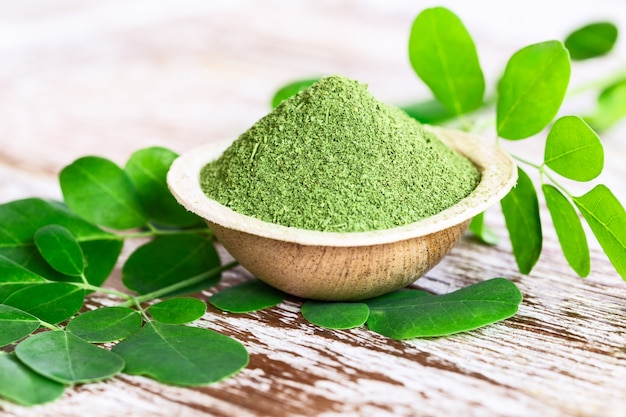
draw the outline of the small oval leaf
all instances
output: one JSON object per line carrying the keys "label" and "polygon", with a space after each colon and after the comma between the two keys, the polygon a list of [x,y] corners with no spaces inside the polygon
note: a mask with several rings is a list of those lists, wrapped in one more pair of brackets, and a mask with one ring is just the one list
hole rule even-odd
{"label": "small oval leaf", "polygon": [[578,116],[565,116],[558,119],[551,128],[546,140],[546,144],[544,156],[544,163],[553,170],[564,177],[578,181],[588,181],[594,179],[602,172],[604,163],[604,152],[602,144],[597,134]]}
{"label": "small oval leaf", "polygon": [[46,261],[56,270],[64,274],[74,276],[81,276],[84,272],[84,258],[82,250],[78,242],[71,232],[66,228],[62,226],[53,224],[42,227],[35,233],[34,238],[35,243],[39,251]]}
{"label": "small oval leaf", "polygon": [[612,127],[626,116],[626,79],[621,79],[605,88],[599,95],[597,101],[597,108],[593,115],[587,116],[584,118],[596,131],[606,131]]}
{"label": "small oval leaf", "polygon": [[142,319],[138,312],[132,309],[124,307],[102,307],[81,314],[72,319],[67,325],[66,330],[90,343],[103,343],[121,340],[140,330],[142,323]]}
{"label": "small oval leaf", "polygon": [[446,108],[437,100],[433,99],[425,101],[412,103],[404,105],[400,107],[404,112],[414,119],[424,124],[440,124],[455,117],[455,115]]}
{"label": "small oval leaf", "polygon": [[0,304],[0,329],[3,329],[0,333],[0,348],[17,341],[27,336],[37,329],[40,325],[40,321],[35,317],[21,310],[11,306]]}
{"label": "small oval leaf", "polygon": [[301,312],[304,318],[312,324],[325,328],[338,330],[349,329],[361,326],[365,323],[369,315],[369,309],[367,304],[363,303],[337,302],[325,302],[309,300],[302,304]]}
{"label": "small oval leaf", "polygon": [[518,168],[518,183],[501,201],[501,206],[516,262],[521,273],[529,274],[539,258],[542,248],[542,233],[539,206],[537,195],[531,179],[522,169]]}
{"label": "small oval leaf", "polygon": [[134,185],[140,197],[142,205],[149,218],[156,223],[172,226],[186,227],[199,224],[204,224],[200,218],[180,205],[169,191],[166,180],[167,173],[172,163],[178,156],[174,151],[160,147],[150,147],[134,152],[125,165],[124,170]]}
{"label": "small oval leaf", "polygon": [[[129,256],[122,269],[122,280],[126,287],[141,294],[158,290],[183,280],[206,272],[220,266],[219,256],[210,238],[193,234],[173,234],[159,237],[140,247]],[[210,277],[199,285],[176,293],[192,292],[215,285],[219,280],[219,276]]]}
{"label": "small oval leaf", "polygon": [[489,245],[496,245],[499,240],[497,234],[490,228],[485,224],[484,217],[484,213],[480,213],[472,219],[471,224],[470,222],[469,230],[482,242]]}
{"label": "small oval leaf", "polygon": [[618,36],[618,29],[613,23],[607,22],[595,22],[586,25],[574,31],[568,35],[564,42],[565,46],[569,51],[572,60],[584,60],[601,56],[610,52],[615,44]]}
{"label": "small oval leaf", "polygon": [[284,299],[286,295],[281,291],[272,287],[257,279],[252,279],[223,290],[211,296],[208,300],[210,303],[221,310],[236,313],[248,313],[275,306],[281,303]]}
{"label": "small oval leaf", "polygon": [[176,324],[183,324],[192,322],[198,319],[204,315],[206,311],[206,304],[202,301],[198,299],[189,297],[178,297],[157,303],[149,307],[148,311],[155,320],[163,323]]}
{"label": "small oval leaf", "polygon": [[141,331],[116,345],[112,350],[126,360],[125,373],[136,375],[145,375],[165,383],[187,386],[204,385],[220,381],[237,373],[248,365],[249,357],[243,345],[234,339],[210,330],[180,325],[167,324],[156,322],[148,322]]}
{"label": "small oval leaf", "polygon": [[512,56],[508,62],[503,76],[498,84],[497,117],[497,132],[500,137],[513,140],[526,138],[539,132],[545,128],[556,115],[564,98],[570,78],[570,64],[568,52],[560,41],[548,41],[542,43],[534,44],[521,49]]}
{"label": "small oval leaf", "polygon": [[625,281],[626,279],[626,213],[623,206],[611,191],[604,185],[600,184],[582,196],[573,198],[574,202],[581,212],[604,251],[616,270]]}
{"label": "small oval leaf", "polygon": [[443,336],[475,329],[513,316],[517,311],[522,299],[521,293],[513,283],[503,278],[494,278],[461,289],[445,295],[391,298],[385,303],[379,302],[375,305],[370,304],[370,313],[367,323],[369,329],[388,337],[399,340],[420,337],[432,337]]}
{"label": "small oval leaf", "polygon": [[283,101],[293,96],[317,82],[321,78],[313,78],[309,79],[306,79],[294,81],[285,85],[277,90],[271,101],[272,108],[276,107]]}
{"label": "small oval leaf", "polygon": [[19,360],[38,373],[55,381],[66,384],[73,384],[99,381],[112,377],[121,372],[124,367],[124,360],[117,355],[105,349],[95,346],[68,332],[62,331],[45,331],[30,337],[15,347],[15,352]]}
{"label": "small oval leaf", "polygon": [[85,291],[76,285],[68,283],[43,283],[24,288],[10,295],[3,303],[20,309],[32,315],[45,322],[52,324],[57,324],[69,318],[80,310],[83,304],[85,295]]}
{"label": "small oval leaf", "polygon": [[73,211],[90,222],[115,229],[128,229],[142,226],[147,223],[147,217],[140,202],[139,196],[127,174],[113,162],[104,158],[92,156],[80,158],[64,168],[60,174],[60,184],[65,202]]}
{"label": "small oval leaf", "polygon": [[410,61],[416,73],[429,87],[438,101],[442,103],[445,108],[454,114],[461,114],[476,109],[482,105],[485,88],[485,82],[475,45],[471,36],[459,18],[451,11],[442,7],[436,7],[423,10],[414,21],[409,38],[409,55]]}
{"label": "small oval leaf", "polygon": [[65,389],[64,385],[40,375],[29,368],[16,359],[14,354],[8,354],[0,351],[0,396],[25,406],[32,406],[47,403],[55,400],[61,397]]}
{"label": "small oval leaf", "polygon": [[590,272],[590,254],[585,233],[580,219],[573,206],[570,202],[558,189],[553,186],[545,183],[542,188],[551,217],[563,252],[569,264],[579,276],[586,277]]}

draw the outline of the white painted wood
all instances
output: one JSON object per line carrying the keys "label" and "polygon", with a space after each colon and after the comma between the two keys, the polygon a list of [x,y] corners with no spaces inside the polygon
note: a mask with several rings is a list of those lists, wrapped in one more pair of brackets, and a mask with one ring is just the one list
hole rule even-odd
{"label": "white painted wood", "polygon": [[[183,152],[210,141],[233,138],[269,110],[268,101],[276,87],[295,78],[336,72],[367,82],[378,98],[399,104],[427,94],[425,89],[412,73],[406,57],[406,36],[416,13],[433,2],[280,1],[248,2],[96,0],[90,2],[28,0],[2,3],[0,17],[0,203],[28,196],[60,197],[55,178],[62,167],[83,154],[105,155],[122,164],[134,149],[159,144]],[[593,241],[592,274],[584,281],[571,273],[561,253],[544,207],[545,235],[543,256],[529,277],[517,273],[497,208],[486,216],[503,240],[497,247],[480,246],[467,238],[417,285],[440,294],[498,275],[514,280],[526,297],[517,316],[501,323],[454,337],[395,342],[361,329],[334,332],[307,325],[298,313],[299,299],[290,299],[277,309],[239,316],[210,310],[199,325],[232,335],[243,342],[251,352],[251,365],[236,377],[212,386],[192,389],[163,385],[145,378],[124,375],[106,382],[73,387],[56,403],[29,409],[1,402],[0,416],[197,416],[360,415],[393,416],[622,416],[626,414],[626,286]],[[577,4],[560,13],[571,1],[531,2],[438,2],[448,5],[462,17],[475,37],[491,85],[511,52],[528,43],[562,36],[572,27],[595,18],[615,18],[626,31],[626,21],[621,4],[609,0]],[[621,200],[626,202],[625,125],[603,136],[607,154],[606,171],[600,180],[610,186]],[[620,42],[618,57],[574,67],[572,82],[576,86],[626,65],[626,43]],[[536,161],[542,155],[540,139],[502,145]],[[587,112],[590,97],[583,95],[570,101],[566,111]],[[243,270],[227,273],[221,285],[226,287],[247,277]],[[93,297],[90,305],[115,304],[115,299]],[[119,268],[109,284],[119,287]]]}

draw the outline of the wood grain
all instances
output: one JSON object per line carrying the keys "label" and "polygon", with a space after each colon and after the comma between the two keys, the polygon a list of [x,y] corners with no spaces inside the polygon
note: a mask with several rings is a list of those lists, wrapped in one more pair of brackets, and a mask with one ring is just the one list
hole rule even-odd
{"label": "wood grain", "polygon": [[[385,101],[402,103],[427,94],[411,72],[406,56],[406,38],[412,19],[424,5],[406,1],[381,2],[331,1],[276,2],[124,1],[28,0],[3,4],[0,19],[0,86],[0,203],[28,196],[60,197],[55,175],[65,165],[83,154],[101,154],[122,164],[134,149],[160,144],[182,152],[212,140],[234,137],[268,111],[268,100],[275,88],[290,79],[326,73],[340,73],[369,83],[373,92]],[[436,293],[445,293],[491,277],[503,276],[517,283],[525,298],[517,316],[497,324],[456,336],[397,342],[362,329],[331,331],[308,325],[299,314],[300,299],[292,297],[275,309],[236,316],[210,309],[198,325],[228,334],[243,342],[251,353],[250,366],[234,378],[211,386],[191,389],[164,385],[147,378],[123,375],[102,383],[74,386],[56,403],[30,408],[0,402],[1,416],[289,416],[312,415],[435,416],[622,416],[626,414],[626,285],[592,240],[592,274],[584,280],[575,276],[566,264],[546,211],[542,206],[545,234],[543,256],[529,277],[518,274],[497,208],[489,211],[486,219],[502,239],[496,247],[478,245],[468,236],[415,285]],[[615,12],[615,2],[600,0],[571,9],[566,19],[558,12],[565,2],[528,2],[498,5],[485,1],[446,4],[459,13],[477,39],[486,74],[494,80],[509,53],[527,43],[558,37],[577,24],[596,18],[618,19],[624,28],[626,18]],[[621,201],[626,201],[624,124],[603,137],[607,156],[606,169],[600,180],[610,186]],[[581,83],[622,66],[626,55],[622,42],[618,57],[574,70],[573,83]],[[541,139],[503,145],[533,160],[542,153]],[[218,290],[250,277],[241,267],[225,274]],[[113,298],[92,296],[88,308],[117,303]],[[588,105],[576,97],[565,111],[585,112]],[[119,287],[119,267],[108,284]]]}

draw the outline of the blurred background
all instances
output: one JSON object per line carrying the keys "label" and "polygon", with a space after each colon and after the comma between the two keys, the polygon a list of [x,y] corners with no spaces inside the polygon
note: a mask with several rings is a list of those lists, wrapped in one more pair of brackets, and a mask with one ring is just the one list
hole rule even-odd
{"label": "blurred background", "polygon": [[[511,54],[524,45],[550,39],[562,39],[573,29],[591,21],[610,20],[626,31],[626,7],[621,0],[492,2],[488,1],[302,1],[112,0],[54,0],[0,0],[0,202],[33,195],[60,196],[55,178],[61,168],[84,154],[99,154],[123,164],[133,150],[160,144],[181,153],[208,141],[237,136],[270,110],[269,101],[278,87],[295,79],[337,73],[368,83],[372,92],[380,99],[397,105],[430,97],[429,92],[411,69],[407,54],[408,33],[415,16],[426,7],[442,4],[457,13],[475,39],[490,90]],[[581,85],[626,66],[626,42],[621,38],[611,56],[574,65],[571,86]],[[594,96],[582,94],[563,110],[584,111],[593,105]],[[625,169],[620,161],[607,161],[607,169]],[[609,135],[624,131],[623,123]],[[511,145],[530,147],[529,143]]]}

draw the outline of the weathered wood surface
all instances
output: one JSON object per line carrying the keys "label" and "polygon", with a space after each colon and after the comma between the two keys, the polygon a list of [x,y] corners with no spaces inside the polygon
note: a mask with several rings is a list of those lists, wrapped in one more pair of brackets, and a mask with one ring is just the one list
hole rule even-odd
{"label": "weathered wood surface", "polygon": [[[133,149],[161,144],[182,152],[211,140],[235,136],[268,111],[268,100],[275,88],[290,79],[325,73],[341,73],[369,83],[376,96],[391,102],[403,102],[427,94],[410,70],[406,56],[406,40],[411,21],[424,5],[411,2],[319,2],[91,1],[66,0],[53,2],[28,0],[2,3],[0,17],[0,202],[30,196],[60,197],[55,175],[65,165],[83,154],[102,154],[122,164]],[[234,378],[212,386],[191,389],[163,385],[145,378],[124,375],[108,381],[71,388],[60,401],[31,409],[0,403],[1,416],[141,416],[246,415],[543,416],[626,416],[626,286],[595,244],[592,254],[592,274],[585,280],[576,277],[567,267],[543,207],[547,226],[542,257],[530,277],[518,274],[506,238],[496,247],[484,247],[466,239],[417,285],[441,294],[496,275],[512,279],[526,297],[517,316],[504,322],[458,336],[402,342],[392,341],[364,330],[328,331],[306,324],[298,313],[300,300],[290,299],[275,309],[247,315],[229,315],[211,309],[199,324],[233,336],[245,344],[252,355],[249,367]],[[597,18],[616,18],[626,30],[626,17],[619,3],[599,0],[560,15],[558,9],[569,2],[527,2],[497,6],[485,1],[463,5],[450,2],[478,40],[479,51],[492,82],[511,52],[527,43],[560,37],[575,25]],[[606,172],[600,180],[610,185],[621,200],[626,200],[625,124],[604,137],[607,150]],[[625,49],[622,41],[618,58],[582,66],[571,82],[579,84],[624,65]],[[540,143],[505,144],[527,155],[540,155]],[[247,278],[245,270],[226,273],[222,287]],[[501,236],[505,236],[502,220],[495,209],[487,219]],[[91,298],[92,305],[113,304],[115,299]],[[573,110],[585,111],[585,103],[573,102]]]}

